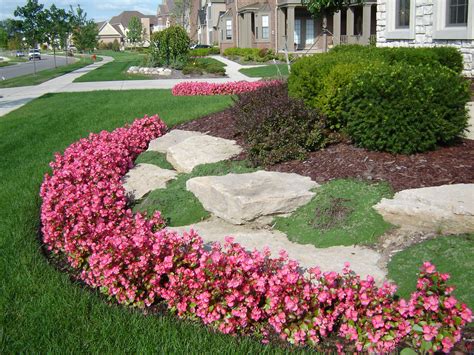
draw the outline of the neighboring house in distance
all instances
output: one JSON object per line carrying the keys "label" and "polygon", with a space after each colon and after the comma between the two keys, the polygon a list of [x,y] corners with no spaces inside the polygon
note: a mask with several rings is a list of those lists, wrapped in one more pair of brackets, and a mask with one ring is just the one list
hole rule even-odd
{"label": "neighboring house in distance", "polygon": [[[292,53],[320,52],[324,48],[321,17],[313,18],[300,0],[244,0],[226,0],[226,12],[220,17],[219,26],[219,43],[222,50],[231,47],[242,47],[269,48],[279,52],[286,50]],[[375,43],[376,27],[376,0],[369,1],[362,5],[351,5],[347,9],[332,16],[327,19],[328,34],[327,39],[329,46],[341,43],[352,43],[369,44],[371,38]]]}
{"label": "neighboring house in distance", "polygon": [[226,11],[225,0],[200,0],[200,7],[198,11],[198,22],[197,39],[199,44],[212,45],[219,42],[219,32],[218,27],[219,23],[219,19]]}
{"label": "neighboring house in distance", "polygon": [[99,28],[99,42],[110,43],[117,39],[121,46],[128,46],[129,44],[127,40],[128,26],[132,17],[138,17],[141,21],[144,32],[143,40],[143,46],[149,46],[150,36],[153,32],[157,23],[157,17],[153,15],[145,15],[137,11],[123,11],[122,13],[116,16],[112,17],[109,21],[100,23],[98,24]]}
{"label": "neighboring house in distance", "polygon": [[407,46],[416,47],[453,46],[459,49],[463,55],[464,63],[464,70],[463,74],[469,77],[474,77],[474,0],[378,0],[377,21],[377,46],[384,47],[394,47]]}
{"label": "neighboring house in distance", "polygon": [[[162,30],[178,22],[174,15],[175,5],[173,0],[163,0],[162,4],[158,5],[157,12],[157,31]],[[189,7],[184,15],[186,24],[185,28],[189,36],[192,41],[197,41],[198,12],[201,0],[189,0]]]}

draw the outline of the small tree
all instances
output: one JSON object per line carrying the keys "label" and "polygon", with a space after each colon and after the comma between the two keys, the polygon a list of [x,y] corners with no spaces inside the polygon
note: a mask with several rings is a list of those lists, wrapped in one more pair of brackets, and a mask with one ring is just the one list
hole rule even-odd
{"label": "small tree", "polygon": [[93,20],[88,20],[85,24],[75,28],[73,32],[73,40],[75,45],[78,50],[82,52],[87,51],[91,51],[98,46],[98,30],[97,26]]}
{"label": "small tree", "polygon": [[184,28],[178,25],[174,25],[167,28],[168,29],[153,33],[152,38],[152,56],[154,64],[170,66],[176,67],[186,62],[189,50],[190,40]]}
{"label": "small tree", "polygon": [[322,23],[324,43],[324,50],[327,51],[327,17],[333,15],[337,12],[342,10],[346,8],[350,5],[359,5],[363,4],[366,0],[302,0],[302,4],[306,6],[308,10],[312,15],[314,17],[322,17]]}
{"label": "small tree", "polygon": [[[46,15],[43,9],[43,5],[38,3],[38,0],[29,0],[25,6],[21,7],[18,6],[14,13],[15,16],[21,18],[21,26],[26,42],[29,46],[33,48],[37,48],[38,44],[43,41],[44,37],[44,31],[46,20]],[[36,75],[36,61],[33,57],[34,69],[34,75]]]}
{"label": "small tree", "polygon": [[56,68],[56,50],[62,42],[64,37],[70,32],[70,25],[71,19],[68,13],[63,9],[58,8],[53,4],[49,9],[45,9],[46,16],[47,20],[44,29],[46,38],[53,49],[54,63]]}
{"label": "small tree", "polygon": [[136,44],[137,43],[142,42],[143,36],[143,28],[142,24],[140,20],[137,16],[133,16],[130,20],[128,27],[127,38],[134,48]]}
{"label": "small tree", "polygon": [[117,52],[120,50],[120,44],[118,40],[116,39],[114,39],[113,43],[108,43],[110,44],[110,48],[108,48],[114,51]]}
{"label": "small tree", "polygon": [[6,30],[2,28],[0,28],[0,48],[7,48],[8,44],[8,35]]}

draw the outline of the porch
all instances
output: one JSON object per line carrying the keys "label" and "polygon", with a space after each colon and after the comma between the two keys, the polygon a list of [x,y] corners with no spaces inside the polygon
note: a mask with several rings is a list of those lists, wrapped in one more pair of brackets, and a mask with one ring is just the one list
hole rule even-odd
{"label": "porch", "polygon": [[354,5],[350,6],[345,10],[340,11],[334,15],[333,41],[334,45],[343,44],[356,44],[367,45],[376,41],[376,23],[377,5],[376,1],[368,1],[363,5]]}

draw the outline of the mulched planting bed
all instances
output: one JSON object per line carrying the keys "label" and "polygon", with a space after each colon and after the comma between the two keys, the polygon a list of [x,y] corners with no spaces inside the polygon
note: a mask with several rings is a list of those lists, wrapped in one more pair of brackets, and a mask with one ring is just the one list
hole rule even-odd
{"label": "mulched planting bed", "polygon": [[[334,144],[322,150],[309,153],[305,161],[295,160],[266,167],[267,170],[283,172],[292,172],[311,177],[315,181],[319,183],[339,178],[358,178],[370,181],[388,181],[396,192],[406,189],[459,183],[474,183],[474,140],[461,139],[457,144],[447,147],[441,147],[434,151],[412,155],[411,156],[369,151],[347,143]],[[197,131],[224,138],[236,140],[240,145],[245,146],[235,127],[233,118],[229,109],[178,126],[175,128]],[[245,152],[237,158],[241,159],[245,158]]]}

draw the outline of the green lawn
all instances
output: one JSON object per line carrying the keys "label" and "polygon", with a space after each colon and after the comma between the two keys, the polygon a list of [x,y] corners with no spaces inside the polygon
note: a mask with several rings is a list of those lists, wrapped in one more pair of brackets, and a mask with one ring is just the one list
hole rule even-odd
{"label": "green lawn", "polygon": [[316,196],[307,204],[299,208],[290,217],[279,217],[275,219],[276,223],[275,228],[287,234],[289,239],[302,244],[312,244],[321,248],[339,245],[373,244],[377,238],[391,227],[372,207],[383,197],[391,197],[393,193],[388,185],[384,183],[372,184],[354,180],[335,180],[326,183],[315,190]]}
{"label": "green lawn", "polygon": [[[244,161],[224,161],[216,163],[201,165],[194,168],[191,174],[181,174],[174,180],[170,181],[167,185],[166,189],[158,189],[151,192],[135,205],[134,211],[146,211],[150,215],[157,210],[161,211],[162,215],[166,220],[169,226],[183,226],[199,222],[211,216],[203,207],[194,194],[186,189],[186,181],[194,177],[203,176],[218,176],[230,173],[246,173],[255,171],[255,168],[250,168],[248,163]],[[164,164],[160,158],[156,162],[158,166],[165,168]]]}
{"label": "green lawn", "polygon": [[106,64],[76,79],[75,82],[111,81],[122,80],[146,80],[153,79],[149,76],[140,74],[127,74],[128,67],[141,65],[145,55],[141,53],[129,51],[119,52],[105,50],[96,52],[99,55],[105,55],[113,57],[114,61]]}
{"label": "green lawn", "polygon": [[0,253],[0,353],[69,353],[73,352],[90,353],[264,353],[271,354],[277,352],[275,348],[263,346],[251,339],[238,339],[214,333],[199,325],[177,320],[169,316],[144,316],[139,312],[108,304],[105,299],[96,293],[83,289],[79,284],[71,282],[68,276],[50,266],[41,253],[38,237],[40,200],[39,188],[54,152],[63,150],[70,144],[92,132],[97,132],[104,129],[110,130],[145,114],[159,113],[170,126],[227,107],[231,102],[231,97],[173,97],[169,91],[144,90],[140,91],[111,91],[79,93],[48,94],[1,118],[0,131],[0,180]]}
{"label": "green lawn", "polygon": [[451,279],[447,283],[458,286],[454,292],[455,296],[464,302],[472,309],[474,308],[474,234],[468,235],[438,237],[413,246],[394,255],[388,266],[389,273],[389,277],[395,281],[399,287],[398,294],[403,297],[407,297],[412,292],[416,290],[416,276],[418,269],[424,261],[430,261],[436,265],[437,269],[442,272],[447,272],[451,275]]}
{"label": "green lawn", "polygon": [[289,75],[288,68],[287,64],[271,64],[262,67],[246,68],[240,69],[241,73],[249,77],[278,77],[282,76],[285,77]]}
{"label": "green lawn", "polygon": [[0,82],[0,88],[16,87],[25,86],[37,85],[52,79],[68,73],[88,65],[92,64],[94,62],[89,58],[84,58],[79,60],[74,63],[63,66],[57,68],[38,71],[36,75],[30,74],[25,75],[5,80]]}

